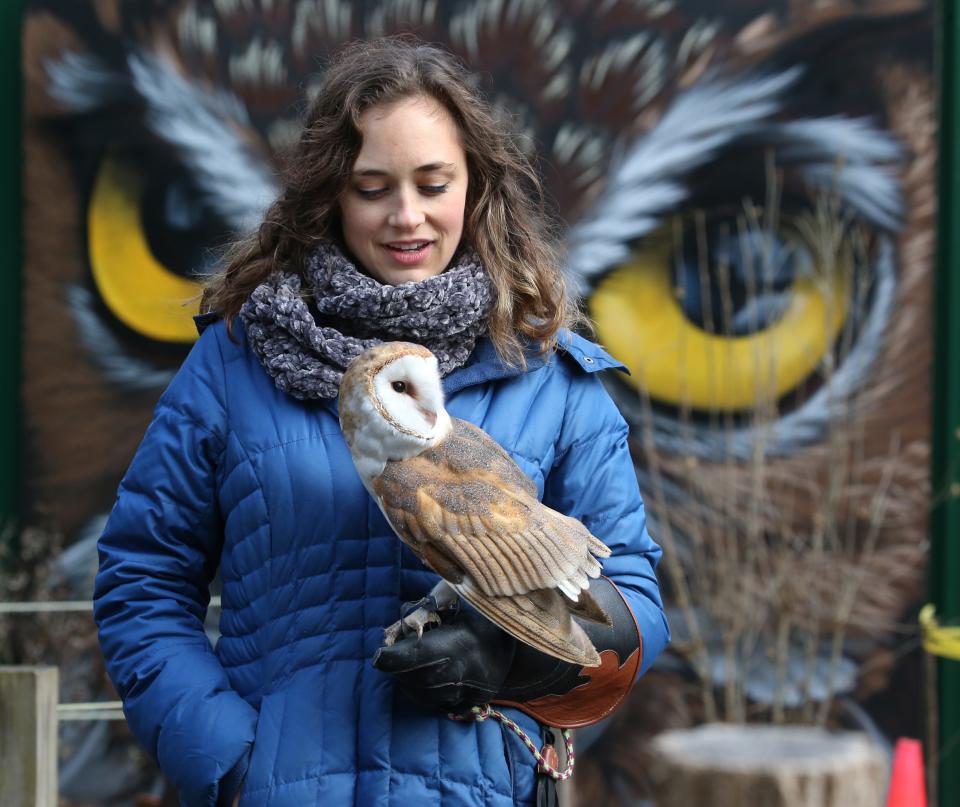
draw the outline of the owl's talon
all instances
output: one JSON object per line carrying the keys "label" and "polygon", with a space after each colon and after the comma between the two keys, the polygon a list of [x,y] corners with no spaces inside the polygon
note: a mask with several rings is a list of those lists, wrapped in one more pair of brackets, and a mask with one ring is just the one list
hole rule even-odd
{"label": "owl's talon", "polygon": [[396,622],[384,630],[384,646],[390,646],[400,639],[406,637],[415,632],[418,644],[427,626],[433,624],[441,624],[440,616],[428,601],[425,605],[419,605]]}
{"label": "owl's talon", "polygon": [[440,608],[436,598],[433,594],[429,594],[415,602],[408,602],[401,605],[401,620],[405,619],[406,617],[419,610],[436,611]]}
{"label": "owl's talon", "polygon": [[384,629],[384,646],[391,646],[402,636],[402,621],[399,621]]}
{"label": "owl's talon", "polygon": [[402,620],[406,626],[416,631],[418,644],[422,637],[423,633],[427,625],[434,624],[441,625],[441,620],[437,611],[420,608],[413,612]]}

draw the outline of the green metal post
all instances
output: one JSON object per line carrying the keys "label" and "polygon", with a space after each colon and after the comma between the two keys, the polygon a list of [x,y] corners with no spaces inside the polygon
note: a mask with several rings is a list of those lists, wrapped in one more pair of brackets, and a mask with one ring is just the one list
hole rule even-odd
{"label": "green metal post", "polygon": [[[960,100],[957,95],[960,72],[960,21],[953,0],[943,0],[939,7],[940,24],[936,27],[940,38],[937,69],[940,89],[938,250],[934,294],[934,354],[932,448],[932,486],[934,505],[930,519],[931,542],[930,591],[941,624],[960,624]],[[939,746],[931,757],[938,760],[938,804],[942,807],[960,806],[960,662],[942,659],[937,664],[939,707]]]}
{"label": "green metal post", "polygon": [[4,0],[0,5],[0,92],[5,120],[0,135],[0,225],[2,229],[3,255],[0,265],[0,540],[9,536],[8,528],[16,522],[19,453],[18,436],[19,427],[20,345],[22,202],[21,97],[21,38],[22,0]]}

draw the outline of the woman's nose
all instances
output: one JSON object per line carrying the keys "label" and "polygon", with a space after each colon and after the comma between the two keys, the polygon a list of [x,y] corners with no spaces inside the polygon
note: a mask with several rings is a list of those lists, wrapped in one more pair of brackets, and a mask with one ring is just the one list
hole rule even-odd
{"label": "woman's nose", "polygon": [[388,224],[399,229],[412,229],[422,224],[425,217],[415,193],[401,192],[396,195],[396,203],[388,218]]}

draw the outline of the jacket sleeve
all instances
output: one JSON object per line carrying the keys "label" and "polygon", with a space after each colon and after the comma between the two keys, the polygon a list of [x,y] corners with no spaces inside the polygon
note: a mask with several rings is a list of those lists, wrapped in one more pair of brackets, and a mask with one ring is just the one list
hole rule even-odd
{"label": "jacket sleeve", "polygon": [[555,509],[578,519],[613,551],[603,562],[603,574],[615,584],[635,617],[642,641],[642,658],[638,675],[646,671],[668,643],[670,636],[656,575],[656,567],[662,553],[647,531],[645,513],[627,440],[628,426],[596,375],[579,372],[572,378],[553,466],[545,482],[544,502]]}
{"label": "jacket sleeve", "polygon": [[99,543],[100,566],[95,585],[94,612],[107,669],[121,697],[131,729],[179,789],[185,805],[216,805],[230,798],[245,773],[258,713],[230,688],[229,681],[204,632],[203,623],[209,599],[208,586],[220,560],[222,529],[216,498],[216,471],[224,450],[225,414],[223,391],[224,368],[214,328],[203,335],[159,401],[151,423],[120,486],[118,496]]}

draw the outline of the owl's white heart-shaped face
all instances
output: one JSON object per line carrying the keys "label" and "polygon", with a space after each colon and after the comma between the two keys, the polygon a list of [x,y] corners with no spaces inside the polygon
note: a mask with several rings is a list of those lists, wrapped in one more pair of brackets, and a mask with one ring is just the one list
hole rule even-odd
{"label": "owl's white heart-shaped face", "polygon": [[429,440],[433,439],[439,415],[443,410],[443,395],[436,357],[408,353],[385,365],[373,377],[373,391],[386,422],[405,435]]}
{"label": "owl's white heart-shaped face", "polygon": [[415,456],[444,439],[451,429],[451,420],[445,409],[437,358],[424,347],[407,343],[393,342],[379,345],[366,351],[354,360],[346,370],[341,384],[339,410],[342,428],[361,476],[366,483],[379,474],[387,461],[401,461]]}

